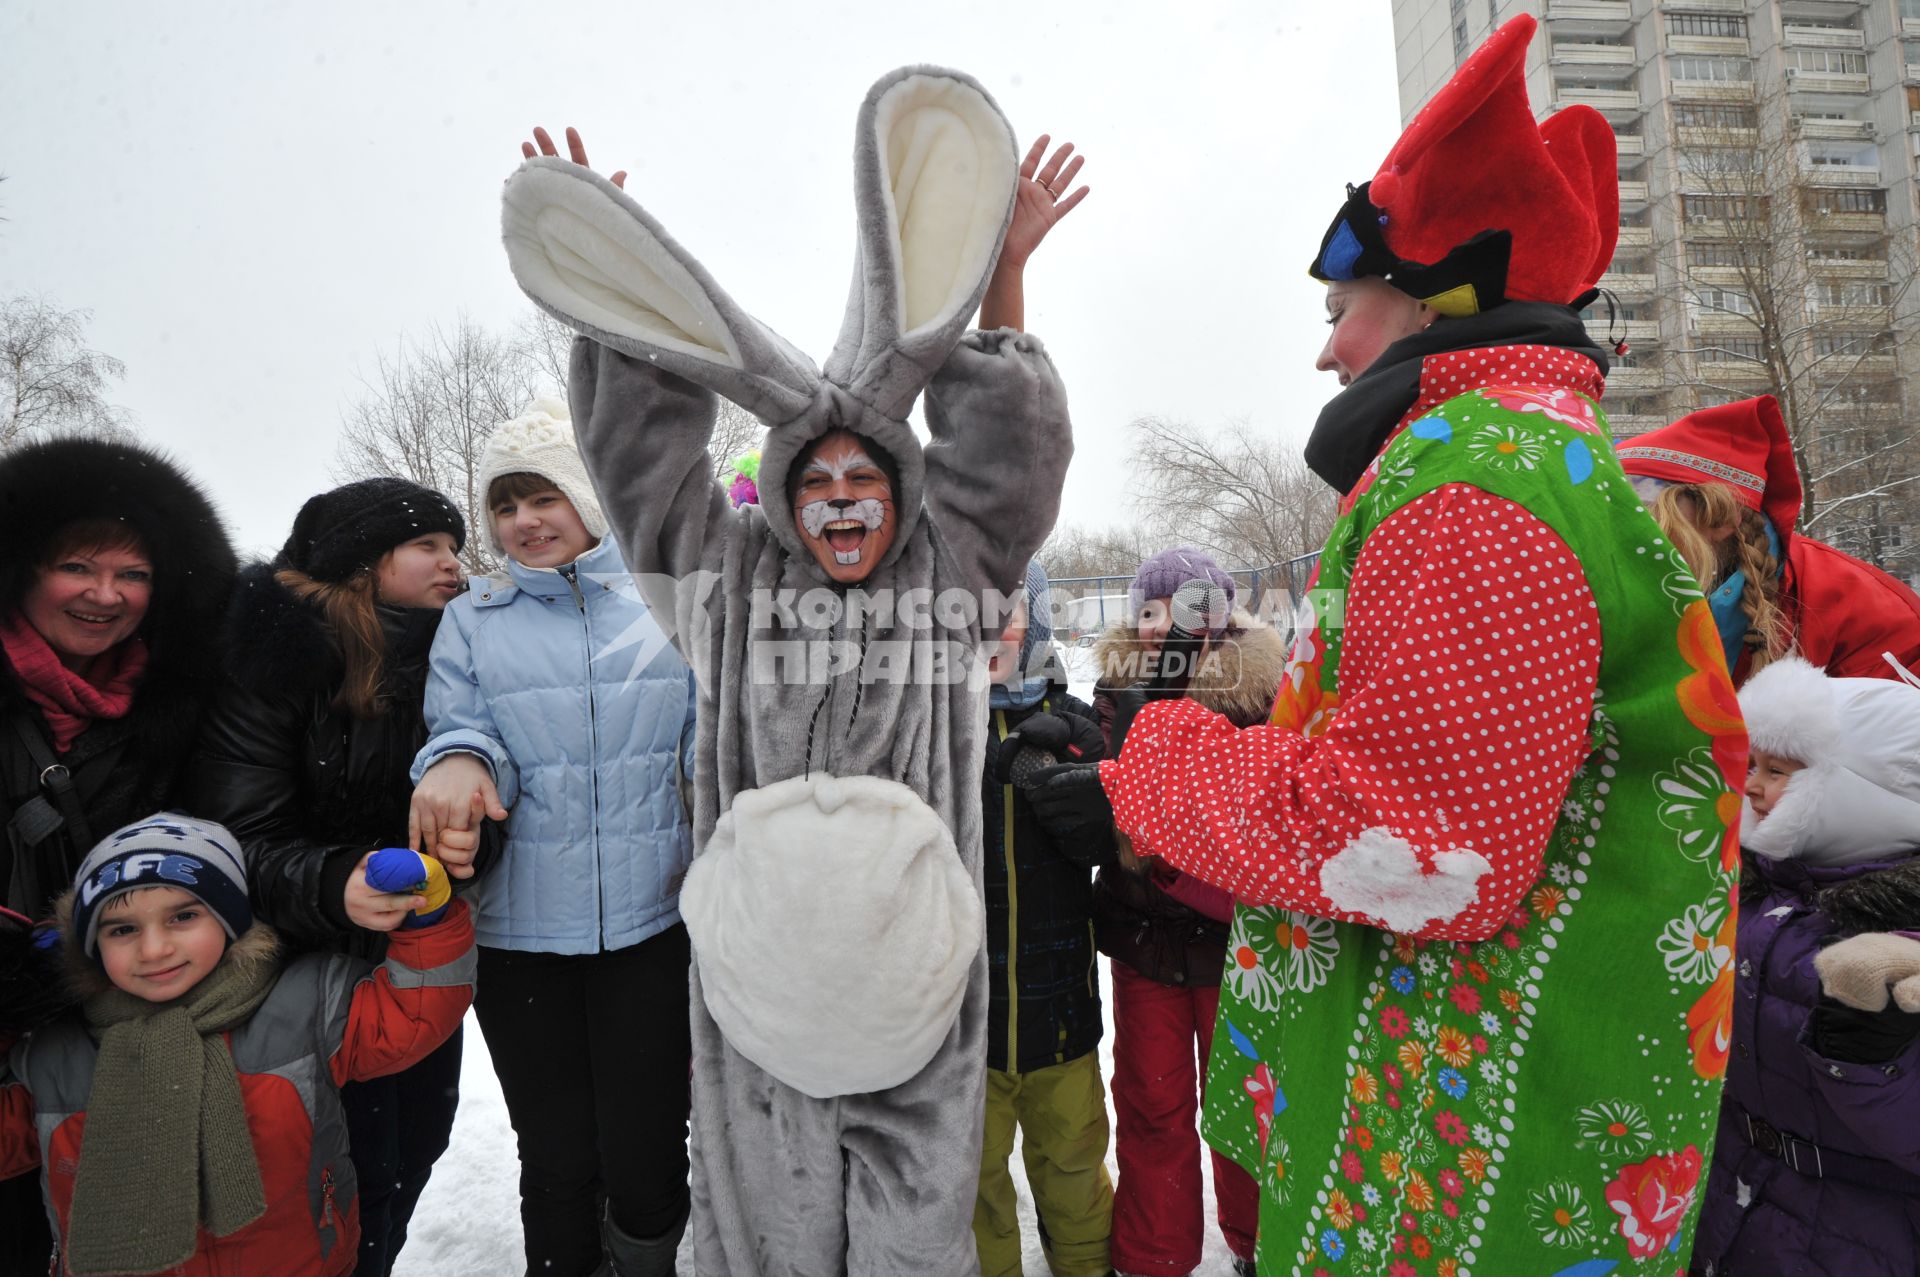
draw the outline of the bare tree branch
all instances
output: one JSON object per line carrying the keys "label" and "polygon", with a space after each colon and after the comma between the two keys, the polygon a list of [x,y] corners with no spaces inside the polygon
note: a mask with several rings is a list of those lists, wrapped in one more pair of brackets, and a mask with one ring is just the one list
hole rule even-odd
{"label": "bare tree branch", "polygon": [[[508,334],[492,332],[462,314],[451,327],[431,326],[420,336],[399,338],[391,353],[379,355],[373,374],[362,378],[362,391],[343,415],[335,465],[342,480],[400,474],[446,494],[469,521],[470,535],[462,557],[473,572],[486,573],[501,566],[484,533],[484,492],[478,491],[478,464],[487,438],[497,424],[521,414],[531,401],[544,395],[565,399],[573,332],[542,312],[528,312]],[[722,399],[710,448],[716,468],[725,476],[735,458],[760,444],[765,428],[752,414]]]}
{"label": "bare tree branch", "polygon": [[0,451],[40,437],[74,434],[119,437],[131,434],[131,415],[106,401],[109,383],[126,376],[123,362],[86,346],[86,329],[92,315],[86,310],[62,310],[47,298],[16,294],[0,305]]}
{"label": "bare tree branch", "polygon": [[1146,529],[1164,545],[1186,543],[1208,551],[1230,568],[1261,569],[1319,550],[1332,523],[1334,497],[1292,446],[1262,436],[1243,420],[1209,433],[1181,421],[1146,416],[1131,423],[1132,445],[1129,464],[1135,479],[1135,495],[1147,512]]}

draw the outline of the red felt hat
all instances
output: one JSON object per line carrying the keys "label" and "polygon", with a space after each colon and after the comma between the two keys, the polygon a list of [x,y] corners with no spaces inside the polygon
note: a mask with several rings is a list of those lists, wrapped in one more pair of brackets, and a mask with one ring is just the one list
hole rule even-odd
{"label": "red felt hat", "polygon": [[[1611,261],[1618,236],[1619,197],[1615,135],[1606,120],[1591,108],[1575,105],[1538,124],[1527,101],[1524,61],[1537,21],[1524,13],[1505,24],[1476,51],[1413,120],[1368,185],[1353,194],[1373,207],[1371,220],[1350,203],[1329,233],[1311,273],[1326,280],[1378,274],[1446,314],[1468,315],[1509,300],[1570,304],[1592,289]],[[1366,251],[1383,237],[1386,253]]]}
{"label": "red felt hat", "polygon": [[1790,537],[1802,503],[1802,487],[1790,440],[1777,400],[1771,395],[1700,409],[1665,427],[1636,437],[1616,451],[1626,473],[1681,484],[1716,482],[1729,486],[1743,506],[1764,514],[1783,538]]}

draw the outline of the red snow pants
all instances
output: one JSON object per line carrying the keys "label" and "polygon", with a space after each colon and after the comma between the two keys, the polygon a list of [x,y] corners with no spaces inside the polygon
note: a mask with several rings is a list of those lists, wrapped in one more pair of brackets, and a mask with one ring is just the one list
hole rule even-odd
{"label": "red snow pants", "polygon": [[[1218,988],[1187,988],[1156,983],[1118,961],[1111,962],[1114,1027],[1112,1094],[1116,1117],[1116,1156],[1118,1167],[1111,1246],[1111,1261],[1118,1272],[1154,1277],[1182,1277],[1200,1265],[1204,1229],[1201,1143],[1196,1125],[1219,998]],[[1259,1203],[1258,1187],[1251,1176],[1228,1158],[1211,1152],[1218,1225],[1231,1252],[1247,1259],[1254,1255]]]}

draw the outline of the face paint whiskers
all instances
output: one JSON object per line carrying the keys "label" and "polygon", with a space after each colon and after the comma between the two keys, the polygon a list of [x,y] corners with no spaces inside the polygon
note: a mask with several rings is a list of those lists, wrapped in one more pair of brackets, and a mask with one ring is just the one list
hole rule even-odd
{"label": "face paint whiskers", "polygon": [[855,501],[843,499],[813,501],[801,506],[798,511],[803,529],[809,537],[825,540],[833,552],[837,563],[852,566],[860,563],[862,546],[868,534],[879,529],[885,521],[887,502],[876,498],[865,498]]}

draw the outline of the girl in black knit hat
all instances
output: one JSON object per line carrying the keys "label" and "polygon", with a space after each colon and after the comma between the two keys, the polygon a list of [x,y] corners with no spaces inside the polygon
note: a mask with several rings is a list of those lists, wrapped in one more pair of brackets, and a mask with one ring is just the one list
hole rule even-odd
{"label": "girl in black knit hat", "polygon": [[[407,846],[412,756],[426,741],[422,712],[429,650],[444,607],[465,585],[458,557],[467,533],[460,513],[445,496],[403,478],[375,478],[345,485],[308,500],[277,557],[242,569],[226,622],[224,653],[228,682],[209,721],[193,766],[193,813],[222,822],[239,838],[247,858],[255,910],[296,947],[378,956],[389,933],[409,915],[415,897],[377,891],[366,882],[365,860],[378,848]],[[400,1074],[343,1088],[359,1191],[362,1277],[386,1277],[403,1242],[411,1212],[450,1134],[457,1098],[461,1038],[457,1032],[446,1045]]]}

